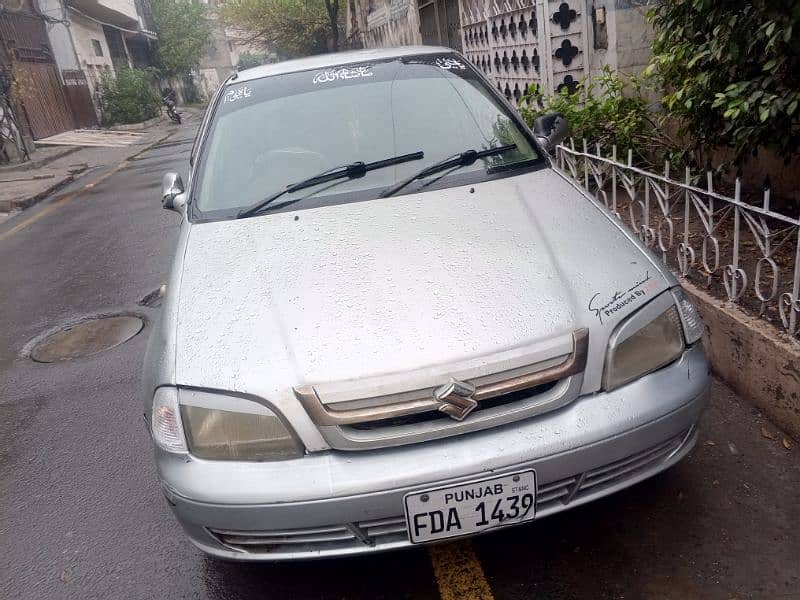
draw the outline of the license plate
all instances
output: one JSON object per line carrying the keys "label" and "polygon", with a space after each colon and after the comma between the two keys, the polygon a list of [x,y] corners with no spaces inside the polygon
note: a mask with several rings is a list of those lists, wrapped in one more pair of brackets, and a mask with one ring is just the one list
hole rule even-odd
{"label": "license plate", "polygon": [[458,485],[444,487],[407,494],[404,499],[409,538],[412,543],[422,543],[480,532],[485,530],[532,520],[535,516],[536,479],[533,469],[505,475],[493,477]]}

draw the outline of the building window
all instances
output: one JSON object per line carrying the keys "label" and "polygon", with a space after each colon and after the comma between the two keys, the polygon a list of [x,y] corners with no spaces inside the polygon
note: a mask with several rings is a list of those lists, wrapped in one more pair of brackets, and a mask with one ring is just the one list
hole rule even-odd
{"label": "building window", "polygon": [[101,44],[99,40],[93,39],[91,41],[96,56],[103,56],[103,52]]}

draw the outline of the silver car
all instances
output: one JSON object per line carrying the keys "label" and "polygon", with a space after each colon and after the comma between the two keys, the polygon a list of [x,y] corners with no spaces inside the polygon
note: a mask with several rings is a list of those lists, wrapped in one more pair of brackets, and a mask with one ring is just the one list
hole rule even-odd
{"label": "silver car", "polygon": [[623,489],[673,465],[691,450],[709,379],[699,315],[671,273],[614,217],[553,166],[547,154],[564,134],[564,123],[556,116],[543,117],[531,132],[512,107],[464,57],[446,48],[412,47],[319,56],[245,70],[226,81],[211,102],[198,134],[187,184],[174,172],[164,177],[163,204],[182,216],[174,263],[144,365],[144,404],[163,493],[192,542],[208,555],[235,560],[283,560],[368,553],[485,532],[545,517]]}

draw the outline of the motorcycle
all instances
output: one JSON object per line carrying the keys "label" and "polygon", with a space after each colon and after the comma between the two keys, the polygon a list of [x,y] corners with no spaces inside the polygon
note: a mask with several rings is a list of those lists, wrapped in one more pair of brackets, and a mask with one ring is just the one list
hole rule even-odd
{"label": "motorcycle", "polygon": [[181,124],[181,119],[180,114],[177,110],[177,101],[175,92],[172,90],[168,90],[164,96],[163,101],[167,108],[167,114],[172,121],[177,124]]}

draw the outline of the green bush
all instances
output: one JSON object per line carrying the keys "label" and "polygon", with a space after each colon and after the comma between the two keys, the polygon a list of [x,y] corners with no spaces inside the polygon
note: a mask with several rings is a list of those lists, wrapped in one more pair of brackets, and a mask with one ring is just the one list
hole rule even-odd
{"label": "green bush", "polygon": [[103,125],[107,125],[137,123],[158,116],[162,99],[151,84],[150,75],[147,71],[136,69],[120,69],[115,77],[108,74],[103,75],[98,88],[98,93]]}
{"label": "green bush", "polygon": [[537,117],[549,112],[559,112],[566,118],[570,126],[570,135],[579,144],[585,138],[589,144],[600,144],[604,152],[610,153],[613,145],[617,145],[619,158],[625,160],[628,148],[633,150],[636,161],[640,166],[663,166],[663,159],[677,160],[681,153],[677,148],[677,144],[665,133],[664,116],[652,111],[646,94],[647,88],[645,80],[639,77],[623,75],[606,66],[600,74],[593,78],[584,78],[572,94],[566,88],[554,96],[544,97],[535,88],[520,99],[519,111],[530,127]]}
{"label": "green bush", "polygon": [[726,146],[734,151],[736,162],[741,164],[763,147],[768,147],[787,160],[800,152],[800,3],[783,0],[665,0],[653,4],[648,16],[657,34],[652,46],[653,56],[648,70],[661,76],[665,87],[664,105],[681,125],[681,132],[693,138],[695,147],[707,151]]}

